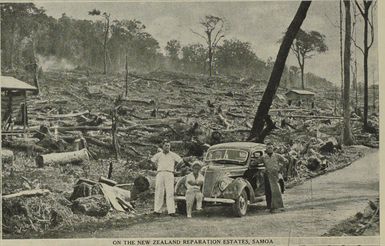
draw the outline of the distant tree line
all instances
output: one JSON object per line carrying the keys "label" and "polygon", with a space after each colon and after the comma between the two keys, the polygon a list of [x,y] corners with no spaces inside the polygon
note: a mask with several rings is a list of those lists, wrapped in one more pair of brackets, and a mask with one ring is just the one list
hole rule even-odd
{"label": "distant tree line", "polygon": [[[206,74],[211,70],[213,75],[227,75],[239,77],[249,77],[266,82],[270,75],[274,62],[270,57],[266,62],[259,58],[253,50],[250,43],[235,39],[226,39],[220,31],[221,43],[217,42],[213,43],[210,52],[208,46],[198,43],[183,45],[177,40],[171,38],[167,43],[164,55],[161,51],[159,43],[147,30],[145,25],[139,20],[116,20],[109,14],[95,9],[89,11],[89,15],[95,16],[98,20],[80,20],[72,18],[63,13],[59,19],[48,16],[43,8],[38,8],[32,3],[1,3],[1,47],[2,69],[8,69],[23,68],[37,61],[37,55],[44,57],[54,57],[58,59],[65,59],[78,67],[104,72],[115,72],[125,70],[126,54],[129,69],[142,72],[162,69]],[[281,86],[288,87],[301,87],[301,79],[298,67],[284,67]],[[312,74],[307,74],[310,86],[317,84],[332,83]]]}

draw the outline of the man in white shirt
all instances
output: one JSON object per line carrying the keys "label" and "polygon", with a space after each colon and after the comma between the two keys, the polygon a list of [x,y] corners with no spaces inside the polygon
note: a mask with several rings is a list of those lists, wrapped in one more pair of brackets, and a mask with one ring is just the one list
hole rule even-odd
{"label": "man in white shirt", "polygon": [[199,161],[195,161],[192,165],[192,172],[186,176],[186,182],[185,184],[187,189],[186,194],[186,202],[187,218],[191,218],[193,204],[196,199],[196,208],[198,211],[203,209],[202,208],[203,194],[202,195],[201,188],[203,184],[204,178],[202,174],[200,174],[201,164]]}
{"label": "man in white shirt", "polygon": [[180,156],[170,150],[170,142],[166,140],[163,143],[162,151],[154,155],[150,160],[157,165],[157,171],[155,187],[154,212],[155,214],[159,215],[164,202],[164,195],[166,192],[166,200],[167,210],[169,215],[174,216],[175,214],[174,188],[174,176],[175,164],[180,164],[183,160]]}

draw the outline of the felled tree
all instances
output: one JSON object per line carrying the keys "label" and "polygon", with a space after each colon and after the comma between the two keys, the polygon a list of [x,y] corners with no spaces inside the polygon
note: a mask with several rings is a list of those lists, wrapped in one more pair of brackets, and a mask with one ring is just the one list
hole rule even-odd
{"label": "felled tree", "polygon": [[305,89],[304,72],[305,60],[313,57],[316,52],[321,53],[327,51],[328,48],[325,43],[325,36],[317,31],[313,31],[307,32],[301,29],[300,29],[297,34],[292,44],[291,49],[296,57],[301,71],[301,75],[302,89]]}
{"label": "felled tree", "polygon": [[[253,125],[248,138],[248,141],[260,142],[261,143],[263,142],[265,137],[273,128],[275,124],[266,124],[270,122],[270,118],[268,114],[270,107],[277,91],[289,52],[292,44],[306,16],[309,6],[310,8],[311,1],[302,1],[297,11],[284,36],[279,50],[271,73],[269,81],[263,95],[256,114],[254,120]],[[265,125],[267,125],[265,129]]]}

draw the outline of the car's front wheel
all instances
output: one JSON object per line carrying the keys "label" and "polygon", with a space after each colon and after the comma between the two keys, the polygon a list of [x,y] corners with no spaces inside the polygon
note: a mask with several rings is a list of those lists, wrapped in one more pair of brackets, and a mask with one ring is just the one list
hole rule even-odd
{"label": "car's front wheel", "polygon": [[243,190],[240,195],[236,200],[233,206],[233,211],[236,216],[241,217],[245,215],[246,215],[248,206],[248,199],[247,194],[245,190]]}

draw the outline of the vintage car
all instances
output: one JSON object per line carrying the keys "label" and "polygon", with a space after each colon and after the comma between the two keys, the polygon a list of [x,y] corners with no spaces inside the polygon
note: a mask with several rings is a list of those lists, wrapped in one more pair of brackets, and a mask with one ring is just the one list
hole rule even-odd
{"label": "vintage car", "polygon": [[[204,176],[204,183],[202,189],[204,205],[216,204],[231,205],[235,215],[240,217],[246,215],[248,209],[248,205],[263,201],[264,191],[264,186],[263,173],[265,168],[260,156],[264,155],[265,145],[251,142],[230,142],[211,146],[207,151],[204,161],[204,165],[201,171]],[[175,198],[178,212],[184,213],[186,208],[185,199],[185,194],[186,190],[185,183],[185,178],[180,178],[175,187]]]}

